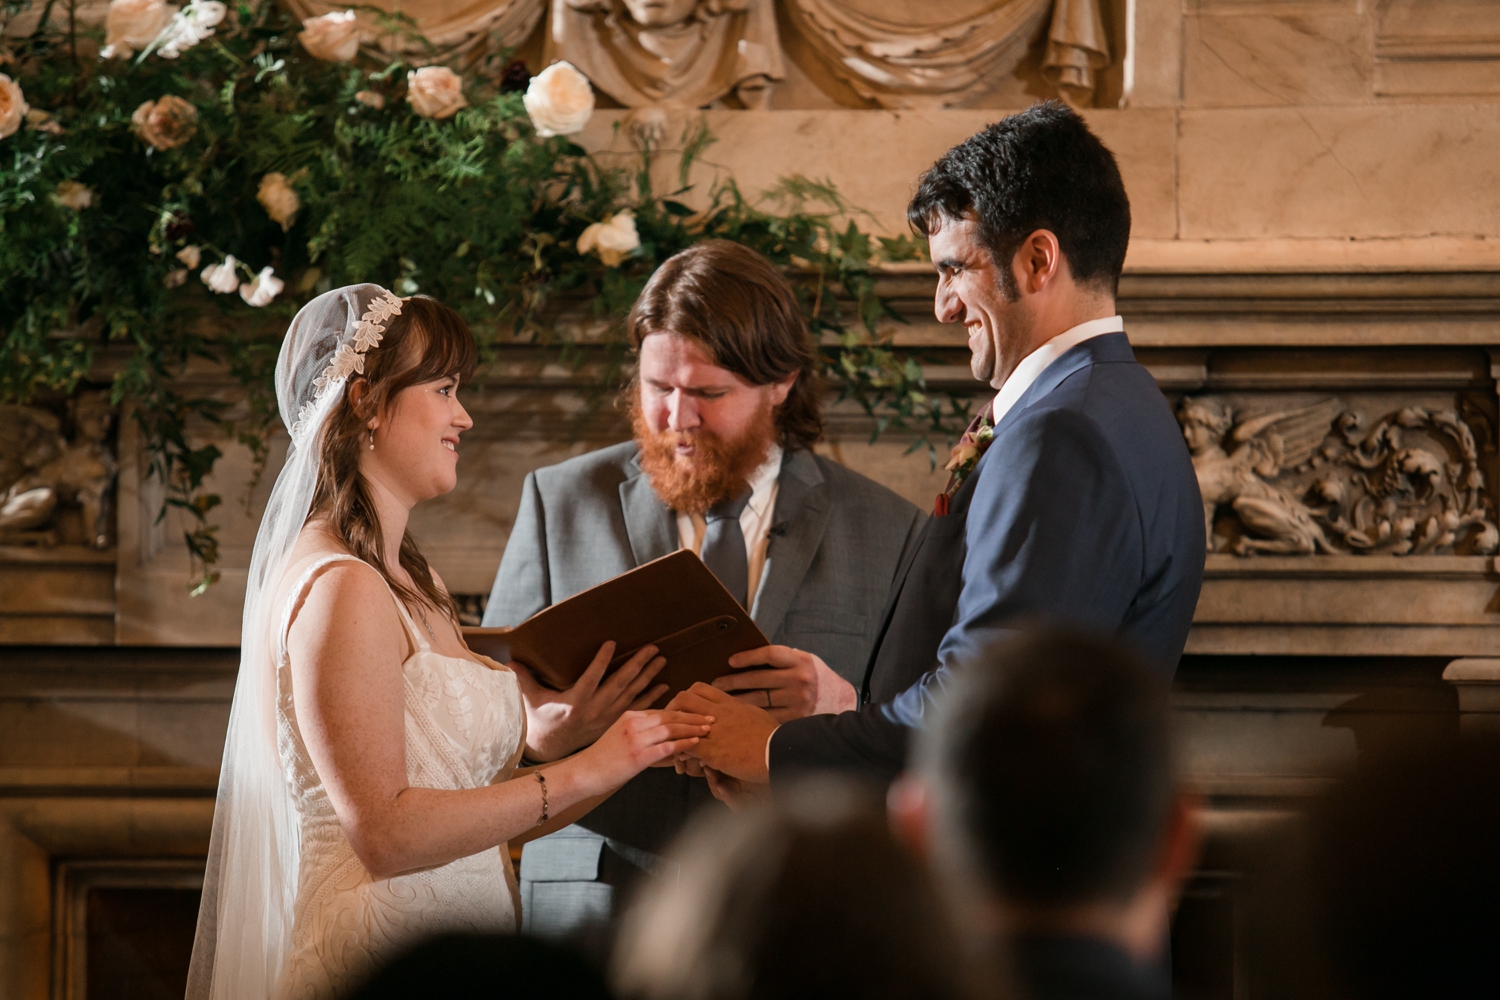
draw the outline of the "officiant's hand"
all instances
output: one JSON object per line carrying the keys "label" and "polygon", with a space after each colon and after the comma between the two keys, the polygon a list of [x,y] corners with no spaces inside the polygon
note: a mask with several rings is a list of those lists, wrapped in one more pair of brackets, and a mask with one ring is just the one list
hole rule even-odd
{"label": "officiant's hand", "polygon": [[606,679],[604,674],[617,646],[611,641],[604,644],[583,675],[566,692],[543,686],[523,664],[512,663],[524,701],[527,717],[526,755],[531,760],[541,762],[553,761],[594,742],[626,711],[647,709],[667,692],[667,685],[659,684],[646,689],[665,664],[665,658],[656,656],[657,647],[645,646]]}
{"label": "officiant's hand", "polygon": [[747,704],[764,709],[780,723],[815,714],[832,714],[857,709],[857,695],[852,685],[835,673],[815,654],[781,645],[772,645],[739,653],[729,658],[728,664],[738,672],[719,677],[713,683],[714,687],[733,694]]}
{"label": "officiant's hand", "polygon": [[676,696],[668,705],[668,709],[715,717],[715,721],[708,735],[685,751],[708,767],[734,778],[757,783],[769,783],[767,752],[769,740],[780,722],[763,709],[755,708],[718,688],[699,682]]}

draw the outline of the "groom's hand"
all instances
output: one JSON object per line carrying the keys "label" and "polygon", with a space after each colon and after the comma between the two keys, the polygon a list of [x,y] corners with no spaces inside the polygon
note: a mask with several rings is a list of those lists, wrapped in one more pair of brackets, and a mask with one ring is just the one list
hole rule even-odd
{"label": "groom's hand", "polygon": [[731,777],[750,782],[765,783],[769,781],[767,749],[770,738],[779,726],[779,721],[766,711],[746,704],[730,694],[700,682],[675,696],[668,709],[713,716],[715,720],[708,736],[701,739],[689,752],[706,766]]}
{"label": "groom's hand", "polygon": [[852,685],[836,674],[815,654],[782,645],[772,645],[739,653],[729,658],[728,663],[736,672],[719,677],[712,683],[715,688],[734,694],[743,702],[765,710],[780,722],[817,714],[833,714],[858,708],[857,695]]}
{"label": "groom's hand", "polygon": [[645,646],[606,680],[603,675],[614,654],[615,642],[606,642],[583,675],[567,691],[557,691],[538,682],[528,668],[518,663],[512,663],[524,701],[527,717],[526,755],[529,759],[540,762],[556,760],[595,741],[627,710],[646,710],[668,690],[664,683],[647,688],[665,663],[654,646]]}

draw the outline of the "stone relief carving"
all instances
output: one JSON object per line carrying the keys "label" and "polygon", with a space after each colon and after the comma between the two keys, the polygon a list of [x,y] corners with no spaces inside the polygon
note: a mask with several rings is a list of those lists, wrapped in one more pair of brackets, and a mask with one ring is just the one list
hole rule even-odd
{"label": "stone relief carving", "polygon": [[[1487,492],[1474,426],[1458,411],[1411,406],[1381,416],[1366,429],[1366,416],[1333,398],[1307,406],[1254,415],[1236,414],[1226,402],[1210,397],[1184,397],[1177,414],[1198,475],[1211,551],[1225,547],[1242,556],[1258,554],[1491,554],[1500,547],[1492,500]],[[1215,536],[1216,520],[1227,513],[1238,537]]]}
{"label": "stone relief carving", "polygon": [[552,0],[544,63],[565,59],[583,72],[596,88],[628,107],[665,104],[696,108],[733,95],[747,108],[767,108],[774,82],[785,77],[773,0]]}
{"label": "stone relief carving", "polygon": [[1095,72],[1111,62],[1098,0],[988,0],[955,19],[948,4],[911,13],[912,23],[901,23],[870,12],[868,0],[785,0],[787,13],[828,68],[863,97],[887,108],[959,107],[988,90],[993,78],[1020,63],[1050,13],[1041,73],[1070,104],[1089,104],[1095,85]]}
{"label": "stone relief carving", "polygon": [[[697,108],[725,100],[751,108],[768,108],[774,85],[786,75],[778,31],[778,4],[817,60],[864,99],[886,108],[963,107],[990,91],[999,75],[1012,71],[1041,44],[1040,75],[1068,102],[1081,107],[1091,102],[1097,75],[1112,59],[1099,0],[951,0],[942,4],[913,4],[900,0],[433,0],[376,0],[359,12],[367,43],[421,62],[457,59],[468,63],[523,45],[546,15],[543,66],[563,58],[578,67],[600,91],[629,108],[661,104]],[[424,43],[395,34],[376,35],[376,9],[409,16],[428,41]],[[329,0],[286,0],[290,11],[303,19],[346,8]]]}
{"label": "stone relief carving", "polygon": [[[458,58],[465,63],[503,49],[512,49],[524,43],[540,22],[545,9],[545,0],[366,0],[365,8],[357,12],[361,23],[369,29],[365,41],[376,42],[375,19],[371,8],[404,15],[413,19],[431,47],[410,39],[389,35],[380,37],[377,42],[384,51],[402,53],[421,62]],[[300,19],[348,10],[351,5],[323,0],[286,0],[287,8]]]}
{"label": "stone relief carving", "polygon": [[[111,508],[118,465],[108,443],[114,416],[106,392],[82,392],[68,401],[68,413],[75,432],[71,441],[65,439],[59,417],[40,408],[8,405],[0,408],[0,544],[54,545],[64,541],[79,541],[101,549],[112,544]],[[73,508],[81,513],[81,537],[75,537],[63,514]]]}

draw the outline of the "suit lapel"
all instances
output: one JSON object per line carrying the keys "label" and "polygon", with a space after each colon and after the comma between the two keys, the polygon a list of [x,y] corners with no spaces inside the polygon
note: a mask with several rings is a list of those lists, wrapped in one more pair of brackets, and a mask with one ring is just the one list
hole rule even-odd
{"label": "suit lapel", "polygon": [[995,428],[996,433],[1018,418],[1020,414],[1055,390],[1070,376],[1085,368],[1098,363],[1127,361],[1132,363],[1135,359],[1127,337],[1123,332],[1097,336],[1074,346],[1049,365],[1025,391]]}
{"label": "suit lapel", "polygon": [[639,468],[638,456],[631,458],[627,466],[631,473],[618,487],[628,540],[637,566],[676,551],[680,544],[673,515],[652,489],[649,477]]}
{"label": "suit lapel", "polygon": [[825,481],[811,452],[799,449],[787,453],[783,458],[766,561],[752,611],[752,617],[767,637],[774,637],[822,541],[829,513]]}
{"label": "suit lapel", "polygon": [[[1114,333],[1092,338],[1072,348],[1052,363],[1020,397],[995,428],[996,436],[1027,409],[1057,388],[1066,378],[1090,365],[1107,362],[1135,362],[1135,356],[1125,333]],[[916,543],[907,554],[898,570],[867,665],[861,696],[862,703],[868,700],[872,673],[897,606],[900,602],[910,570],[928,535],[936,526],[937,518],[928,518]],[[972,493],[983,465],[993,452],[992,448],[984,451],[974,469],[955,495],[950,517],[960,515],[966,518],[968,494]]]}
{"label": "suit lapel", "polygon": [[[1023,394],[995,427],[993,432],[997,436],[1026,411],[1060,386],[1067,378],[1083,369],[1098,363],[1127,361],[1135,362],[1133,351],[1124,332],[1098,336],[1074,346],[1050,364]],[[980,466],[990,454],[991,449],[985,449],[968,480],[977,480]]]}

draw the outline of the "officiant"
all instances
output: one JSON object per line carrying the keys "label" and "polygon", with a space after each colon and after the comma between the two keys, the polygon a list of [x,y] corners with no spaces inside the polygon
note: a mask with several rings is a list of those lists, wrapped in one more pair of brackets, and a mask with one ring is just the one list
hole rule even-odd
{"label": "officiant", "polygon": [[[514,626],[554,603],[680,548],[696,551],[774,643],[769,661],[718,680],[720,688],[782,720],[853,709],[888,591],[925,518],[905,499],[811,450],[823,434],[816,352],[791,288],[770,261],[737,243],[708,240],[670,258],[654,273],[626,321],[639,368],[628,393],[634,439],[529,473],[484,618],[485,626]],[[656,866],[659,854],[693,811],[715,803],[704,781],[658,767],[639,775],[577,825],[528,844],[521,862],[520,883],[527,930],[560,935],[612,917],[619,889]],[[545,688],[522,670],[520,674],[528,719],[526,757],[536,762],[554,760],[591,743],[624,709],[648,705],[663,693],[647,673],[583,679],[564,693]]]}

